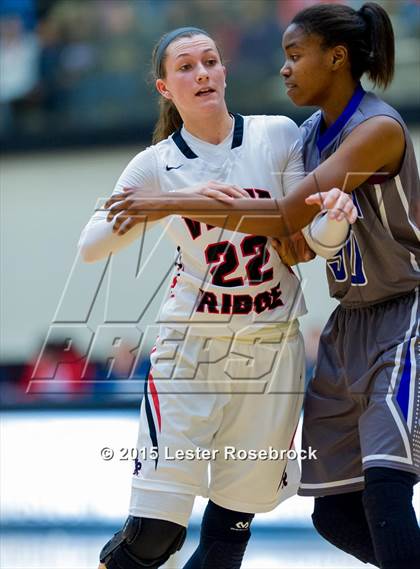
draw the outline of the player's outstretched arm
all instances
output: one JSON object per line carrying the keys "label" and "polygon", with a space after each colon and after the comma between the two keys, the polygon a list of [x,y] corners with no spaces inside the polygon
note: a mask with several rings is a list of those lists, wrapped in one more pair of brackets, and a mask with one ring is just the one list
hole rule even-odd
{"label": "player's outstretched arm", "polygon": [[[385,171],[394,176],[398,172],[405,148],[405,139],[400,125],[394,120],[388,117],[376,117],[367,121],[354,130],[338,150],[327,160],[326,165],[315,169],[316,178],[323,180],[324,175],[332,174],[331,180],[338,180],[340,175],[345,174],[343,185],[346,191],[350,192],[367,179],[373,172]],[[334,224],[330,223],[329,229],[324,222],[324,229],[317,237],[314,242],[308,239],[307,230],[304,237],[300,231],[292,236],[273,240],[273,245],[284,262],[291,265],[300,262],[304,262],[313,258],[309,245],[320,255],[329,258],[334,248],[330,246],[340,241],[340,230],[335,231]],[[321,204],[325,199],[325,193],[317,192],[305,199],[307,205]],[[328,249],[316,247],[320,243],[328,243]]]}
{"label": "player's outstretched arm", "polygon": [[[338,220],[342,209],[339,204],[334,214],[336,204],[343,200],[341,195],[338,199],[331,188],[341,188],[348,194],[358,187],[374,173],[381,171],[395,173],[404,151],[404,135],[399,124],[391,118],[379,116],[368,120],[357,127],[340,146],[337,151],[300,182],[294,191],[281,200],[258,200],[234,199],[230,204],[196,192],[192,198],[188,189],[164,195],[158,199],[145,193],[139,194],[136,189],[127,190],[124,196],[114,198],[109,218],[110,222],[118,214],[114,224],[114,232],[122,236],[138,223],[138,218],[148,212],[165,215],[182,215],[217,226],[250,234],[256,234],[278,238],[291,235],[309,224],[320,210],[319,203],[306,203],[306,199],[319,193],[319,197],[312,201],[323,202],[323,209],[329,210],[329,216]],[[229,187],[224,183],[219,185]]]}
{"label": "player's outstretched arm", "polygon": [[[216,191],[230,197],[224,199],[212,198],[206,193],[209,184],[214,184],[210,182],[199,187],[188,188],[180,191],[158,196],[133,189],[124,190],[124,195],[111,198],[104,206],[109,208],[108,221],[113,223],[113,231],[118,235],[123,236],[140,222],[146,214],[154,216],[181,215],[216,226],[251,234],[258,234],[268,236],[281,236],[291,233],[287,217],[283,213],[282,200],[254,200],[240,196],[241,189],[223,184],[218,184],[218,190],[212,188],[212,192]],[[322,209],[326,209],[331,219],[339,220],[347,217],[351,223],[355,220],[355,208],[350,198],[343,192],[335,188],[322,195],[322,200],[326,203],[321,208],[318,204],[305,206],[308,211],[308,222]],[[238,192],[237,196],[230,195],[234,192]]]}
{"label": "player's outstretched arm", "polygon": [[323,203],[324,209],[329,209],[330,205],[327,201],[327,193],[330,188],[341,188],[345,193],[350,193],[366,181],[374,174],[379,172],[391,176],[398,172],[405,149],[405,139],[403,130],[399,123],[390,117],[378,116],[369,119],[355,128],[332,155],[307,176],[279,203],[286,223],[278,229],[279,235],[272,235],[277,238],[293,234],[307,225],[314,218],[313,209],[314,205]]}
{"label": "player's outstretched arm", "polygon": [[[293,233],[302,228],[302,219],[307,218],[307,207],[311,207],[315,204],[325,200],[325,193],[330,188],[337,187],[349,194],[373,175],[379,172],[389,176],[396,175],[399,169],[405,148],[405,139],[403,130],[399,123],[390,117],[382,116],[377,116],[367,120],[352,131],[333,154],[300,182],[293,192],[288,195],[281,201],[283,212],[287,215],[289,227]],[[303,208],[302,202],[306,204]]]}

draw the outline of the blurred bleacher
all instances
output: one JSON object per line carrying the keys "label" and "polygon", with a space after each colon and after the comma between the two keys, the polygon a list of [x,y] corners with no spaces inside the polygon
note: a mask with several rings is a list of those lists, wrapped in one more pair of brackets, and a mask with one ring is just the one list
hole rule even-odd
{"label": "blurred bleacher", "polygon": [[[206,28],[223,48],[223,53],[228,69],[228,98],[231,108],[246,114],[280,113],[288,115],[300,122],[309,110],[297,110],[286,97],[278,72],[282,62],[281,35],[294,13],[313,2],[309,0],[92,0],[2,0],[0,11],[0,144],[4,150],[50,149],[101,144],[111,145],[148,142],[153,127],[155,94],[150,75],[150,55],[154,44],[164,32],[179,26],[192,24]],[[391,16],[397,36],[397,71],[395,81],[384,97],[400,110],[408,122],[417,121],[419,114],[419,48],[420,14],[417,0],[380,0]],[[357,8],[363,3],[359,0],[349,0],[349,4]]]}

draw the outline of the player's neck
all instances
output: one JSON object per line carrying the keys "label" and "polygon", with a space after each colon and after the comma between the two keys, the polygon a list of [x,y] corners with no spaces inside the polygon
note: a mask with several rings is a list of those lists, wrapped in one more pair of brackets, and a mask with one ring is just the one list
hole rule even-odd
{"label": "player's neck", "polygon": [[225,110],[216,116],[213,113],[211,116],[205,117],[201,116],[196,118],[190,118],[184,121],[184,126],[188,132],[197,138],[214,145],[220,144],[229,134],[232,128],[233,119],[229,114],[227,110]]}
{"label": "player's neck", "polygon": [[326,95],[325,99],[322,103],[321,108],[325,125],[327,128],[333,124],[343,112],[353,95],[358,84],[359,83],[350,77],[344,80],[342,78],[334,84]]}

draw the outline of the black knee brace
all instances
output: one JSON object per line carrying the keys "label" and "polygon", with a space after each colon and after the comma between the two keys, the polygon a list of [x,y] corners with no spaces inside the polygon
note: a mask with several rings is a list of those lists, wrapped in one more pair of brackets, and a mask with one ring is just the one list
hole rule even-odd
{"label": "black knee brace", "polygon": [[366,486],[363,496],[363,502],[376,556],[382,569],[418,569],[420,565],[420,533],[412,503],[413,487],[416,481],[416,474],[390,468],[378,467],[373,467],[366,470],[365,474]]}
{"label": "black knee brace", "polygon": [[156,569],[165,563],[171,555],[181,548],[185,540],[186,530],[183,526],[169,521],[129,516],[122,530],[116,533],[112,539],[104,546],[100,554],[100,562],[105,564],[107,569]]}
{"label": "black knee brace", "polygon": [[237,512],[218,506],[210,500],[203,516],[199,545],[183,569],[239,569],[251,534],[250,527],[254,514]]}
{"label": "black knee brace", "polygon": [[352,492],[350,493],[333,495],[316,498],[312,518],[314,526],[321,536],[338,548],[364,562],[379,566],[375,556],[374,550],[362,502],[362,492]]}

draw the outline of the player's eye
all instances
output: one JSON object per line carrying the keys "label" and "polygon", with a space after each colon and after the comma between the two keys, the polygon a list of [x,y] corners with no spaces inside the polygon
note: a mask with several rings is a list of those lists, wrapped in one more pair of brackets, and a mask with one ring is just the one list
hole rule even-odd
{"label": "player's eye", "polygon": [[290,55],[289,58],[292,62],[294,62],[298,61],[299,57],[298,55]]}
{"label": "player's eye", "polygon": [[190,70],[191,66],[190,64],[184,64],[178,68],[180,69],[178,70],[185,71]]}
{"label": "player's eye", "polygon": [[213,58],[212,59],[208,59],[207,61],[207,65],[212,66],[216,65],[217,64],[217,60]]}

